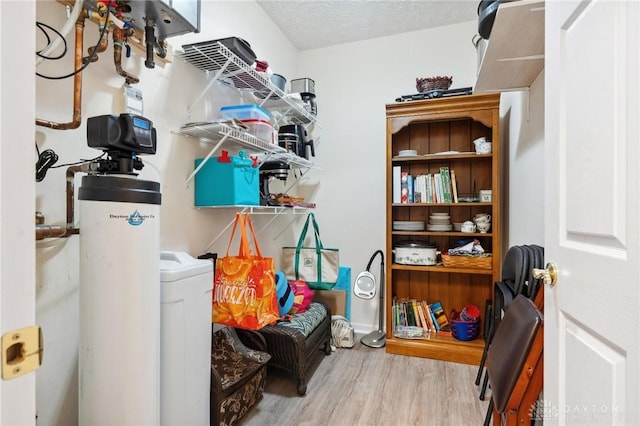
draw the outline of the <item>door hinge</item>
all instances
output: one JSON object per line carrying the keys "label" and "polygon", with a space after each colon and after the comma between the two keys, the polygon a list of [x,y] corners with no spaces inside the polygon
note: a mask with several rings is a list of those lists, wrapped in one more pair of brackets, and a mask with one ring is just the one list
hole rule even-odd
{"label": "door hinge", "polygon": [[8,332],[3,335],[1,340],[2,352],[2,380],[9,380],[22,375],[36,370],[42,364],[43,352],[43,347],[42,334],[40,326],[32,326]]}

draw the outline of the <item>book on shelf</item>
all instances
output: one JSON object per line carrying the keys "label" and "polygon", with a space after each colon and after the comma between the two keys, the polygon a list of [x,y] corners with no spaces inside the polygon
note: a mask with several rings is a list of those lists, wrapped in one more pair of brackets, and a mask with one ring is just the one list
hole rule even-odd
{"label": "book on shelf", "polygon": [[415,201],[414,197],[415,191],[414,182],[414,178],[412,175],[408,175],[407,181],[408,185],[408,203],[414,203]]}
{"label": "book on shelf", "polygon": [[431,174],[427,174],[426,176],[425,174],[425,184],[426,198],[425,202],[428,203],[433,203],[433,192],[431,179]]}
{"label": "book on shelf", "polygon": [[426,175],[422,174],[416,177],[415,181],[415,190],[414,201],[417,203],[427,203],[428,201],[426,182]]}
{"label": "book on shelf", "polygon": [[454,170],[451,170],[451,180],[453,196],[453,201],[454,203],[458,203],[458,195],[456,179],[455,172]]}
{"label": "book on shelf", "polygon": [[440,336],[444,336],[451,337],[452,335],[451,329],[450,326],[446,326],[446,327],[436,332],[436,335]]}
{"label": "book on shelf", "polygon": [[421,301],[421,306],[423,314],[425,317],[429,331],[435,333],[436,329],[434,323],[433,323],[429,307],[426,301]]}
{"label": "book on shelf", "polygon": [[413,202],[416,203],[421,203],[421,197],[420,179],[420,175],[414,177],[413,182]]}
{"label": "book on shelf", "polygon": [[401,203],[401,166],[393,166],[392,172],[393,192],[392,197],[393,195],[393,203]]}
{"label": "book on shelf", "polygon": [[436,173],[435,175],[434,173],[434,184],[436,191],[436,198],[435,202],[438,203],[443,203],[444,201],[442,189],[442,180],[441,175],[440,173]]}
{"label": "book on shelf", "polygon": [[423,306],[422,305],[422,301],[416,301],[416,308],[418,312],[419,315],[422,328],[428,333],[432,331],[431,330],[424,314]]}
{"label": "book on shelf", "polygon": [[448,319],[440,302],[434,302],[431,306],[432,311],[436,321],[438,325],[437,326],[438,330],[442,330],[445,327],[449,325]]}
{"label": "book on shelf", "polygon": [[407,317],[406,324],[408,326],[414,326],[416,325],[414,316],[412,308],[409,301],[404,301],[403,304],[406,314],[406,319]]}
{"label": "book on shelf", "polygon": [[433,203],[434,201],[433,188],[432,176],[431,174],[427,174],[426,176],[425,174],[425,181],[427,196],[426,202],[429,203]]}
{"label": "book on shelf", "polygon": [[394,299],[393,306],[395,310],[394,325],[399,326],[410,326],[409,312],[407,309],[407,304],[405,299]]}
{"label": "book on shelf", "polygon": [[394,328],[398,321],[397,320],[397,305],[393,301],[391,308],[391,310],[392,324]]}
{"label": "book on shelf", "polygon": [[451,179],[450,178],[449,167],[441,167],[440,172],[442,183],[443,199],[445,203],[451,203],[452,201]]}
{"label": "book on shelf", "polygon": [[409,185],[408,180],[409,182],[409,176],[408,172],[401,171],[401,197],[400,203],[408,203],[409,201]]}
{"label": "book on shelf", "polygon": [[399,306],[394,296],[392,303],[392,315],[393,321],[392,321],[394,326],[400,323],[400,313]]}
{"label": "book on shelf", "polygon": [[422,324],[420,316],[418,311],[417,304],[417,300],[413,299],[410,301],[414,316],[415,320],[415,326],[420,327],[422,327]]}
{"label": "book on shelf", "polygon": [[430,304],[429,303],[428,308],[432,323],[433,323],[435,331],[439,331],[440,329],[439,323],[438,322],[435,316],[433,309],[432,304]]}
{"label": "book on shelf", "polygon": [[441,327],[441,328],[437,333],[437,335],[444,336],[452,336],[451,326],[452,328],[452,326],[450,322],[449,323]]}

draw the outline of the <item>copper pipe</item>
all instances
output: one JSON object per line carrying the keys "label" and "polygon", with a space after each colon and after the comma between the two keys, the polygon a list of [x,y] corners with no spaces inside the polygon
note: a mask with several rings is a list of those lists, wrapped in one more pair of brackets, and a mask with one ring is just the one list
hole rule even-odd
{"label": "copper pipe", "polygon": [[80,70],[82,66],[83,44],[83,36],[86,13],[83,10],[75,25],[75,54],[74,69],[76,72],[74,76],[73,114],[73,121],[66,123],[59,123],[36,118],[36,125],[50,128],[58,130],[77,129],[81,123],[81,104],[82,82],[82,72]]}
{"label": "copper pipe", "polygon": [[67,236],[67,229],[60,225],[36,225],[36,240],[41,240],[47,238],[58,238],[62,237]]}
{"label": "copper pipe", "polygon": [[122,29],[116,27],[113,32],[114,54],[114,62],[117,73],[125,78],[125,82],[128,84],[135,84],[139,82],[139,78],[123,70],[121,62],[122,62],[122,46],[124,38],[123,31]]}
{"label": "copper pipe", "polygon": [[[97,62],[99,58],[97,54],[97,53],[101,53],[105,51],[107,49],[108,45],[108,40],[106,36],[101,39],[101,40],[97,47],[92,46],[88,48],[88,54],[87,56],[83,58],[83,63],[85,63],[90,60],[92,63]],[[94,56],[93,54],[94,50],[97,52]]]}
{"label": "copper pipe", "polygon": [[92,163],[85,163],[68,167],[66,171],[66,226],[56,225],[42,225],[42,221],[37,220],[44,217],[40,214],[36,214],[37,225],[36,226],[36,240],[41,240],[47,238],[55,238],[68,237],[72,235],[76,235],[80,233],[79,229],[75,227],[74,206],[74,178],[76,173],[81,172],[87,173],[91,171]]}
{"label": "copper pipe", "polygon": [[[89,55],[83,58],[83,64],[90,60],[92,63],[98,61],[98,53],[104,52],[108,46],[108,34],[101,38],[97,46],[92,46],[87,49],[88,54]],[[98,28],[101,34],[105,25],[107,25],[107,14],[108,10],[106,5],[103,2],[99,1],[96,6],[97,6],[97,11],[99,16],[98,21]],[[92,13],[90,9],[88,12],[88,17],[92,19]],[[108,28],[106,31],[108,32]],[[96,52],[94,55],[94,51]]]}

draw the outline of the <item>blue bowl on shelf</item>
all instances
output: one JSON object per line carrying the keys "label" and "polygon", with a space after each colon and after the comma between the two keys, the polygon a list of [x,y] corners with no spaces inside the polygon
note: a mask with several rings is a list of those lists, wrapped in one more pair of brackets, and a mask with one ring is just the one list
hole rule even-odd
{"label": "blue bowl on shelf", "polygon": [[479,319],[471,321],[466,321],[457,319],[453,319],[451,322],[451,328],[452,336],[457,339],[463,341],[471,341],[477,339],[479,335],[480,329],[480,323]]}

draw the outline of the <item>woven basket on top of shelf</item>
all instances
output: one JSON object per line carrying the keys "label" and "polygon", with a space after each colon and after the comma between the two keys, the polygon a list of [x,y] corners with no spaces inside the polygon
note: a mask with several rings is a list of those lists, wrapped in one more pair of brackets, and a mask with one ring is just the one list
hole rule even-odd
{"label": "woven basket on top of shelf", "polygon": [[491,269],[492,265],[492,257],[490,254],[480,255],[464,255],[452,256],[442,254],[442,262],[445,267],[466,268],[487,269]]}
{"label": "woven basket on top of shelf", "polygon": [[423,93],[428,92],[434,90],[448,90],[452,83],[452,77],[448,76],[433,76],[435,77],[416,78],[416,88],[419,93]]}

